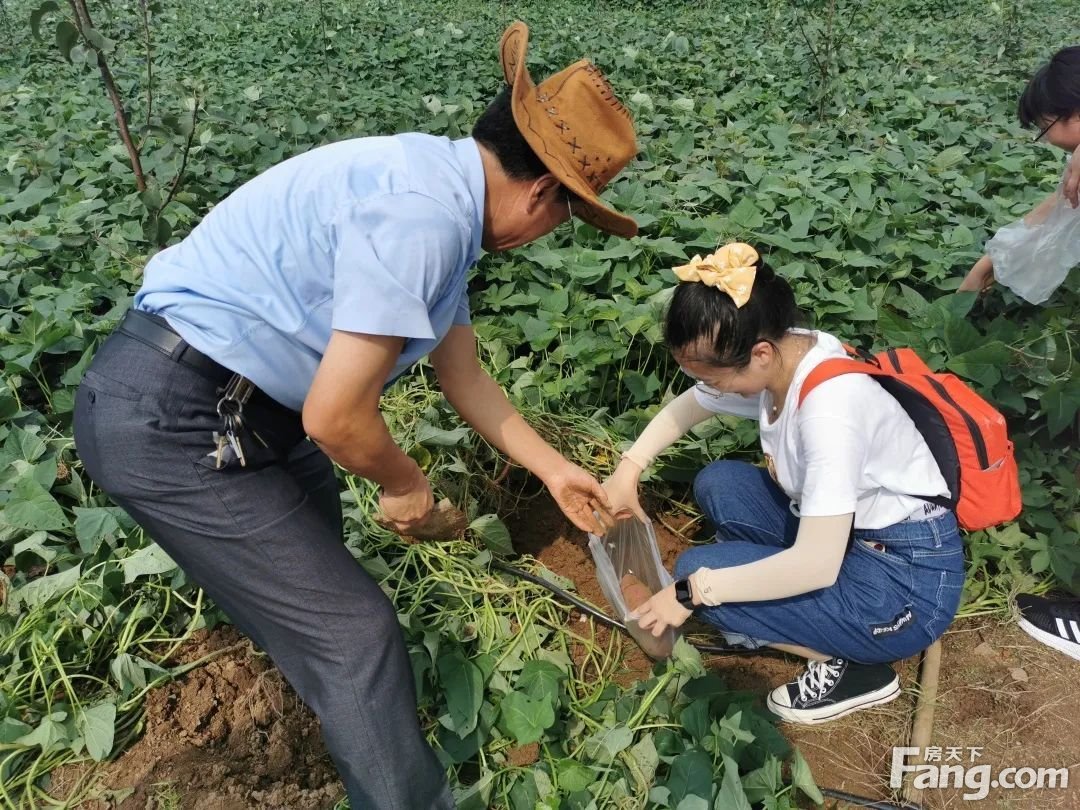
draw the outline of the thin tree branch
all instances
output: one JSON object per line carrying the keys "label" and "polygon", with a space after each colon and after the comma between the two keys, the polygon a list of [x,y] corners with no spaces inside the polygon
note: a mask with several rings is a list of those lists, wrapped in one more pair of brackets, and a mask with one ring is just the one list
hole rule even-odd
{"label": "thin tree branch", "polygon": [[146,180],[141,164],[139,151],[132,139],[127,122],[127,117],[110,69],[103,53],[94,46],[86,37],[86,30],[93,28],[84,0],[68,0],[75,13],[81,35],[86,44],[94,51],[105,88],[113,105],[120,136],[128,152],[135,178],[137,188],[140,192],[146,190]]}
{"label": "thin tree branch", "polygon": [[188,136],[183,150],[181,164],[179,170],[174,178],[167,195],[156,213],[155,218],[160,217],[161,213],[174,198],[179,188],[186,166],[191,148],[194,140],[200,103],[200,99],[196,95],[194,106],[192,112],[191,129]]}
{"label": "thin tree branch", "polygon": [[[147,0],[140,0],[140,4],[142,16],[145,50],[146,72],[146,96],[147,100],[146,115],[146,128],[150,127],[153,101],[153,83],[151,41],[150,35]],[[140,141],[140,150],[142,143]]]}
{"label": "thin tree branch", "polygon": [[801,34],[816,64],[820,74],[823,70],[822,64],[818,57],[817,53],[803,27],[798,11],[798,7],[796,5],[796,11],[795,20]]}

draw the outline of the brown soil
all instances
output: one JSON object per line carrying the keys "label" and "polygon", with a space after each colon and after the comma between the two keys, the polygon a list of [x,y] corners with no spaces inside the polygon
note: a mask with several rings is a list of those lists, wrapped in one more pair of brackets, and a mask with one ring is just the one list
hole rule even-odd
{"label": "brown soil", "polygon": [[[177,657],[176,664],[192,662],[215,653],[220,655],[170,684],[150,692],[145,705],[145,734],[113,763],[95,776],[97,799],[79,805],[90,810],[164,810],[177,807],[186,810],[314,810],[332,807],[344,792],[321,740],[317,720],[299,701],[273,666],[233,629],[225,627],[209,633],[201,630]],[[84,773],[68,768],[55,774],[53,794],[64,795]]]}
{"label": "brown soil", "polygon": [[[217,651],[219,655],[182,678],[148,695],[144,735],[114,762],[88,776],[111,797],[80,805],[91,810],[168,810],[313,810],[332,807],[343,791],[320,740],[317,723],[265,659],[230,628],[219,628],[186,647],[177,661],[194,661]],[[974,806],[1005,809],[1080,808],[1080,693],[1075,687],[1080,664],[1029,639],[1013,624],[980,619],[959,621],[946,636],[932,745],[943,748],[981,748],[979,762],[998,770],[1009,767],[1069,767],[1070,788],[1028,791],[992,789],[984,801],[964,801],[962,789],[927,790],[922,797],[926,810],[949,810]],[[917,691],[917,660],[897,664],[905,692],[891,704],[817,727],[779,727],[807,758],[819,785],[879,799],[894,796],[888,785],[892,746],[906,745]],[[569,524],[546,496],[538,497],[508,521],[517,551],[535,555],[552,571],[575,582],[577,593],[605,611],[610,610],[598,585],[584,535]],[[796,676],[803,662],[775,654],[708,656],[707,665],[735,687],[757,693],[763,702],[768,690]],[[621,655],[617,681],[625,685],[648,676],[654,664],[632,641],[573,612],[568,628]],[[686,515],[655,515],[661,556],[669,571],[694,529]],[[71,768],[56,773],[53,795],[65,795],[85,773]],[[510,761],[521,766],[536,761],[536,745],[508,750]],[[587,672],[590,665],[585,645],[575,645],[573,659]]]}

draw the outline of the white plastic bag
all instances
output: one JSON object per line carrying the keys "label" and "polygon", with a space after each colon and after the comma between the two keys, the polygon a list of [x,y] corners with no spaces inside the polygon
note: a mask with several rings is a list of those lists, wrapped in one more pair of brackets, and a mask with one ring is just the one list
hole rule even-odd
{"label": "white plastic bag", "polygon": [[993,264],[994,279],[1031,303],[1038,304],[1046,301],[1067,276],[1070,269],[1080,263],[1080,207],[1073,209],[1058,188],[1055,204],[1047,215],[1040,223],[1028,225],[1023,219],[1000,229],[986,244],[985,249]]}
{"label": "white plastic bag", "polygon": [[635,518],[621,520],[602,538],[589,533],[589,548],[597,568],[597,577],[606,598],[618,617],[627,627],[630,634],[642,649],[653,659],[663,659],[671,655],[678,634],[674,628],[668,628],[659,638],[639,627],[627,602],[622,587],[624,577],[633,576],[653,594],[672,584],[673,580],[661,563],[655,535],[651,523],[645,524]]}

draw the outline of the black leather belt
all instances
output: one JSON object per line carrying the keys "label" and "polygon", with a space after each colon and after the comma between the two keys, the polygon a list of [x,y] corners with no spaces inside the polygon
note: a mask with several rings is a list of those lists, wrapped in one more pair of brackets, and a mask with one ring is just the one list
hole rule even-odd
{"label": "black leather belt", "polygon": [[172,329],[163,317],[132,309],[126,313],[117,331],[143,343],[170,357],[174,361],[188,366],[213,381],[223,385],[234,373],[193,347]]}

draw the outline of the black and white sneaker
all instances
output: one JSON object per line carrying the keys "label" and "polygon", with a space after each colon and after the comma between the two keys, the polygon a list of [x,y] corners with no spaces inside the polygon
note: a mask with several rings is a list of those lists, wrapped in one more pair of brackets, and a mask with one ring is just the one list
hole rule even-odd
{"label": "black and white sneaker", "polygon": [[1031,637],[1067,655],[1076,660],[1080,660],[1080,599],[1049,599],[1029,594],[1019,594],[1015,600],[1020,613],[1019,627]]}
{"label": "black and white sneaker", "polygon": [[767,698],[768,709],[784,721],[803,724],[819,724],[839,718],[861,709],[884,704],[896,698],[900,693],[899,679],[889,664],[864,665],[837,658],[824,661],[809,661],[806,671],[795,680],[773,690]]}

